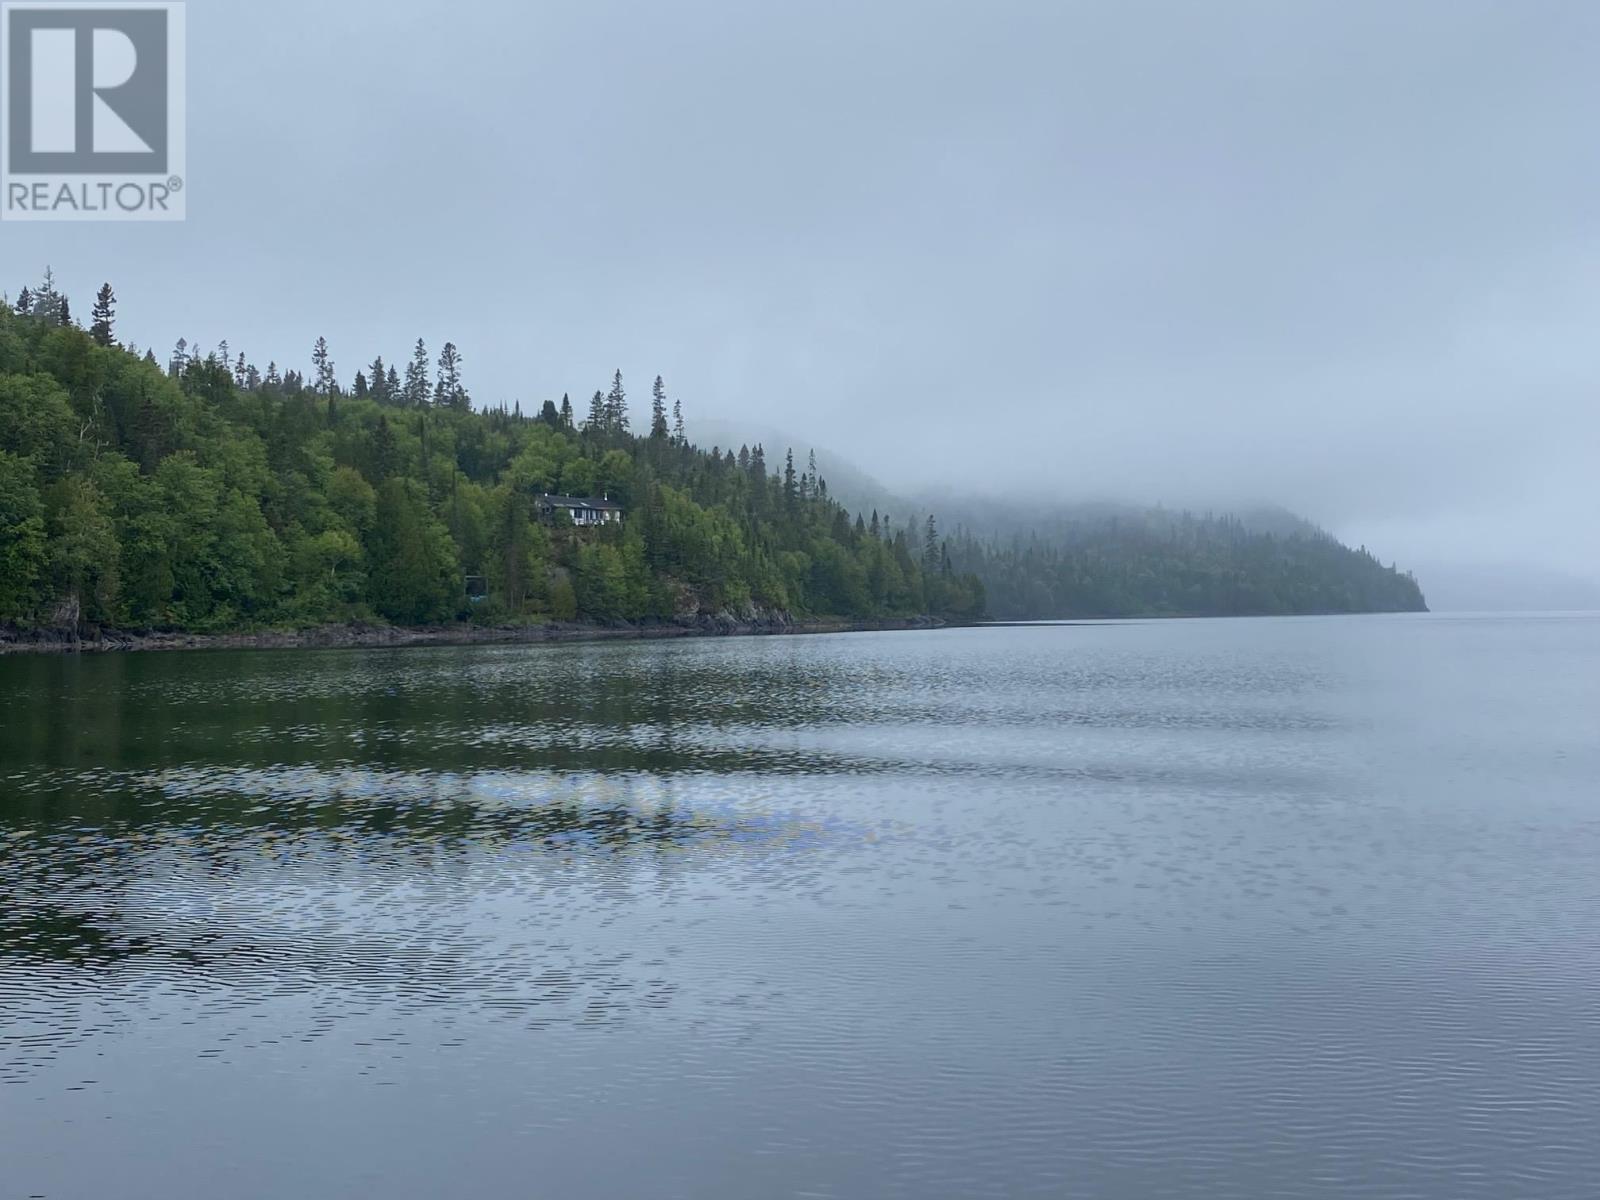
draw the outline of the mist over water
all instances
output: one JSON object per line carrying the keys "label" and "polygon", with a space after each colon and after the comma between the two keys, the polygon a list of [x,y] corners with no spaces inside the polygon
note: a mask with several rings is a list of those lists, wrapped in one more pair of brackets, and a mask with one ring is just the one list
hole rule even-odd
{"label": "mist over water", "polygon": [[1600,971],[1592,923],[1600,619],[1403,617],[1141,623],[599,646],[0,659],[0,1111],[7,1187],[21,1195],[657,1195],[1586,1197],[1600,1164],[1591,1129],[1600,1071],[1593,993]]}

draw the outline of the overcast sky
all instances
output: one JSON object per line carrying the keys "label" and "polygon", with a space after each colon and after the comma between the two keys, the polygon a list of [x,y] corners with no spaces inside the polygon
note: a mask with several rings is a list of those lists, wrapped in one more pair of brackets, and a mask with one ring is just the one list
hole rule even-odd
{"label": "overcast sky", "polygon": [[82,314],[105,278],[119,291],[122,337],[166,349],[180,336],[304,367],[315,336],[327,335],[344,381],[375,354],[403,358],[416,336],[459,343],[477,402],[588,395],[621,366],[639,410],[658,371],[687,412],[780,427],[841,451],[894,487],[946,486],[1196,504],[1266,500],[1289,506],[1401,563],[1529,561],[1600,576],[1600,6],[1587,0],[1087,3],[908,0],[427,3],[405,0],[191,0],[188,223],[0,226],[8,291],[51,264]]}

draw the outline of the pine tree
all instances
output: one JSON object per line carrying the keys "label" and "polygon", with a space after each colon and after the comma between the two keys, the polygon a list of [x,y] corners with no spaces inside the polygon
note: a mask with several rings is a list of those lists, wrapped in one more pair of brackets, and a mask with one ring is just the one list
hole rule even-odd
{"label": "pine tree", "polygon": [[169,374],[175,377],[181,377],[186,370],[189,362],[188,343],[187,339],[179,337],[169,364]]}
{"label": "pine tree", "polygon": [[353,382],[353,395],[359,399],[368,397],[369,391],[367,379],[365,373],[358,370],[357,374]]}
{"label": "pine tree", "polygon": [[31,315],[33,307],[33,293],[29,287],[24,286],[16,304],[16,310],[19,315],[27,316]]}
{"label": "pine tree", "polygon": [[606,432],[613,435],[626,435],[629,431],[629,420],[621,370],[615,372],[611,392],[606,396],[604,408]]}
{"label": "pine tree", "polygon": [[418,338],[411,361],[406,372],[403,396],[407,407],[425,407],[429,399],[429,357],[423,339]]}
{"label": "pine tree", "polygon": [[403,387],[396,367],[389,365],[385,379],[385,392],[390,403],[397,403],[403,398]]}
{"label": "pine tree", "polygon": [[792,510],[796,505],[798,500],[798,488],[792,448],[787,451],[783,487],[783,493],[786,505]]}
{"label": "pine tree", "polygon": [[676,445],[681,447],[687,445],[681,405],[681,400],[674,400],[673,410],[674,416],[674,430],[673,439]]}
{"label": "pine tree", "polygon": [[670,435],[667,419],[666,399],[663,378],[658,375],[654,382],[652,390],[652,417],[650,433],[651,439],[659,441],[667,439]]}
{"label": "pine tree", "polygon": [[930,574],[937,571],[940,559],[940,547],[935,517],[931,514],[927,517],[923,557],[923,569]]}
{"label": "pine tree", "polygon": [[574,431],[574,412],[568,395],[564,393],[560,410],[561,427],[568,431]]}
{"label": "pine tree", "polygon": [[244,353],[240,352],[233,367],[233,375],[236,386],[242,390],[248,387],[249,374]]}
{"label": "pine tree", "polygon": [[110,284],[106,282],[98,292],[92,314],[92,322],[89,335],[101,346],[108,347],[114,343],[115,295]]}
{"label": "pine tree", "polygon": [[462,382],[461,369],[462,358],[454,344],[448,341],[444,344],[438,363],[438,373],[433,400],[437,406],[465,410],[470,408],[470,401]]}
{"label": "pine tree", "polygon": [[337,390],[334,368],[326,339],[319,336],[315,342],[312,359],[315,371],[315,382],[314,389],[317,394],[331,397]]}
{"label": "pine tree", "polygon": [[281,387],[283,382],[281,378],[277,367],[275,361],[270,361],[265,379],[265,385],[269,387]]}
{"label": "pine tree", "polygon": [[597,390],[592,397],[589,409],[588,417],[585,423],[584,432],[592,437],[603,435],[607,431],[608,415],[605,395]]}
{"label": "pine tree", "polygon": [[388,377],[386,367],[380,354],[374,360],[367,372],[369,383],[370,394],[375,401],[381,404],[391,403],[393,398],[388,389]]}
{"label": "pine tree", "polygon": [[63,324],[63,296],[55,289],[53,270],[47,266],[43,281],[32,293],[30,312],[34,317],[50,324]]}

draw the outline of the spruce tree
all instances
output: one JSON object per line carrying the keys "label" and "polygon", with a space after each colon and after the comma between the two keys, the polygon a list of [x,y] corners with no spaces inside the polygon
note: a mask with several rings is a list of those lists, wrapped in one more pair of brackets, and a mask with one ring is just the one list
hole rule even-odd
{"label": "spruce tree", "polygon": [[381,355],[375,358],[368,371],[369,385],[370,394],[375,401],[381,404],[387,404],[392,402],[392,397],[388,390],[388,378],[387,371]]}
{"label": "spruce tree", "polygon": [[411,361],[406,372],[403,396],[406,407],[425,407],[429,400],[429,356],[423,339],[418,338]]}
{"label": "spruce tree", "polygon": [[605,424],[607,432],[614,435],[626,435],[629,431],[629,420],[621,370],[615,371],[612,389],[605,399]]}
{"label": "spruce tree", "polygon": [[670,435],[667,419],[666,401],[663,378],[658,375],[654,382],[652,392],[652,417],[650,433],[651,440],[659,441],[666,440]]}
{"label": "spruce tree", "polygon": [[674,416],[673,437],[675,444],[681,447],[687,445],[681,405],[681,400],[674,400],[673,409]]}
{"label": "spruce tree", "polygon": [[114,343],[115,296],[110,284],[106,282],[98,292],[92,314],[92,322],[89,335],[101,346],[108,347]]}
{"label": "spruce tree", "polygon": [[435,387],[434,401],[437,406],[465,410],[470,408],[470,401],[462,381],[461,372],[462,358],[454,343],[446,341],[438,361],[438,374]]}
{"label": "spruce tree", "polygon": [[314,389],[317,394],[331,397],[336,392],[337,386],[334,373],[334,366],[326,339],[320,335],[315,342],[312,356],[315,373],[315,382]]}
{"label": "spruce tree", "polygon": [[564,393],[560,410],[560,427],[568,431],[574,431],[574,415],[569,396]]}

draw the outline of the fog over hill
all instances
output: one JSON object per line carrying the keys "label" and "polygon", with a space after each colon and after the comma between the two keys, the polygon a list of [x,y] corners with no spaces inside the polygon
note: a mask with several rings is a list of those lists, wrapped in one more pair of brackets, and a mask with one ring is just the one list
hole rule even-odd
{"label": "fog over hill", "polygon": [[[121,336],[166,356],[177,336],[306,370],[313,341],[326,336],[344,382],[372,356],[455,342],[479,405],[585,398],[619,367],[637,396],[658,373],[693,421],[719,413],[803,432],[861,464],[894,493],[1112,500],[1206,511],[1275,503],[1403,563],[1527,563],[1585,578],[1600,578],[1600,204],[1593,114],[1600,109],[1600,5],[1440,1],[1208,5],[1129,2],[757,6],[725,0],[550,6],[493,0],[441,10],[416,0],[346,0],[335,23],[311,0],[209,6],[190,31],[192,205],[187,225],[4,224],[0,237],[12,290],[47,264],[82,309],[108,279],[125,305]],[[331,111],[326,90],[282,87],[284,63],[361,99]],[[437,185],[409,187],[424,153],[438,156]],[[317,186],[263,188],[263,163],[274,177]],[[424,47],[428,69],[397,72]]]}

